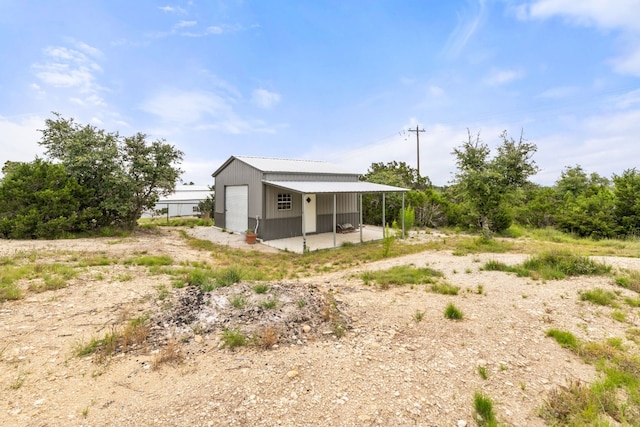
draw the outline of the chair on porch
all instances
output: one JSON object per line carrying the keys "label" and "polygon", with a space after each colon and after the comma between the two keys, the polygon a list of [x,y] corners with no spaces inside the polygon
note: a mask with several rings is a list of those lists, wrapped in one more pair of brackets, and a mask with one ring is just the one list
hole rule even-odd
{"label": "chair on porch", "polygon": [[343,223],[345,224],[337,224],[336,229],[337,233],[347,233],[354,232],[357,230],[356,229],[352,224],[348,223]]}

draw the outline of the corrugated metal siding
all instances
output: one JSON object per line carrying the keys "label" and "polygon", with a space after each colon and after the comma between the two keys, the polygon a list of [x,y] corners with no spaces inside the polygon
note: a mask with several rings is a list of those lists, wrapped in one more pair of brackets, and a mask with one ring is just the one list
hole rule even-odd
{"label": "corrugated metal siding", "polygon": [[[317,226],[317,232],[322,233],[333,232],[333,214],[329,215],[318,215]],[[346,213],[342,214],[336,214],[336,224],[342,224],[349,223],[357,228],[359,224],[359,213]]]}
{"label": "corrugated metal siding", "polygon": [[264,240],[270,240],[293,237],[302,235],[302,220],[301,216],[293,218],[269,219],[261,222],[259,230],[260,237]]}
{"label": "corrugated metal siding", "polygon": [[[357,194],[349,193],[344,194],[336,194],[336,212],[341,213],[350,213],[358,211],[358,198]],[[317,199],[317,215],[326,214],[333,214],[333,194],[318,194]]]}
{"label": "corrugated metal siding", "polygon": [[225,228],[225,217],[224,213],[222,213],[214,212],[214,222],[216,226],[221,228]]}
{"label": "corrugated metal siding", "polygon": [[[288,192],[287,190],[278,189],[270,186],[266,186],[265,193],[265,209],[264,218],[270,219],[300,217],[302,214],[302,195],[295,193]],[[292,209],[288,211],[277,211],[277,194],[291,194],[292,198]]]}
{"label": "corrugated metal siding", "polygon": [[262,206],[262,173],[240,161],[234,159],[227,167],[216,176],[215,187],[216,192],[215,209],[216,214],[224,214],[225,210],[224,202],[225,198],[224,187],[232,185],[248,185],[249,209],[249,217],[255,219],[255,215],[263,215]]}
{"label": "corrugated metal siding", "polygon": [[358,181],[358,175],[346,174],[332,174],[290,173],[264,173],[264,179],[268,181],[311,181],[334,182],[345,182],[343,181],[351,182]]}

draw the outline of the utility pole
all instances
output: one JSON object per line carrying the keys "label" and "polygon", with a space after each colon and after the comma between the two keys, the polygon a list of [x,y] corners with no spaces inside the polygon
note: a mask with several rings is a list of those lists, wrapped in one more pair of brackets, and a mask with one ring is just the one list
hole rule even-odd
{"label": "utility pole", "polygon": [[420,161],[419,142],[419,133],[421,132],[425,132],[424,128],[420,130],[418,125],[417,127],[416,125],[416,129],[409,129],[409,132],[414,132],[416,133],[417,143],[417,169],[418,177],[420,177]]}

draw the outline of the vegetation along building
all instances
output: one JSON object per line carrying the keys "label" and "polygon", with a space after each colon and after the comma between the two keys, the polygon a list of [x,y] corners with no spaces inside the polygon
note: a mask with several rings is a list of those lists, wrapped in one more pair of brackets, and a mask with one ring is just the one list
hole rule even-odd
{"label": "vegetation along building", "polygon": [[362,193],[406,192],[408,189],[360,181],[359,174],[346,171],[328,162],[243,156],[232,156],[211,175],[215,178],[215,202],[214,217],[216,226],[232,231],[241,232],[255,229],[262,240],[270,240],[319,233],[333,232],[343,224],[352,224],[356,226],[362,222]]}

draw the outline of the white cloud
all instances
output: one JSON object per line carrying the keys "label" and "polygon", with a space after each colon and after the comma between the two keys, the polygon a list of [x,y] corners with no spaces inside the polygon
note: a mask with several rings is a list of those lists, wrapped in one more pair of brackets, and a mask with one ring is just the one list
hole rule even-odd
{"label": "white cloud", "polygon": [[499,69],[494,69],[484,79],[485,83],[492,86],[496,86],[506,84],[523,77],[525,73],[519,70]]}
{"label": "white cloud", "polygon": [[539,0],[531,2],[526,9],[526,16],[539,19],[545,19],[557,16],[561,16],[574,25],[593,26],[605,29],[619,29],[635,31],[640,31],[640,3],[636,0]]}
{"label": "white cloud", "polygon": [[[198,131],[220,131],[225,133],[238,134],[262,132],[267,133],[275,133],[275,129],[258,120],[242,118],[235,110],[233,106],[235,101],[211,92],[185,91],[174,89],[169,89],[155,95],[147,100],[141,105],[141,109],[159,118],[164,123],[178,127],[185,127]],[[163,133],[162,130],[155,133]]]}
{"label": "white cloud", "polygon": [[612,58],[609,62],[617,73],[628,75],[640,76],[640,33],[633,43],[628,43],[628,46],[624,49],[625,53],[615,58]]}
{"label": "white cloud", "polygon": [[142,110],[157,116],[163,120],[171,123],[192,124],[200,121],[207,117],[221,117],[229,115],[232,111],[231,105],[221,97],[213,93],[207,92],[168,90],[154,96],[146,101],[141,106]]}
{"label": "white cloud", "polygon": [[252,100],[253,104],[261,108],[269,109],[273,107],[279,103],[281,99],[280,93],[272,92],[262,88],[256,89],[253,93]]}
{"label": "white cloud", "polygon": [[587,27],[593,27],[607,31],[617,31],[621,34],[620,41],[622,54],[609,61],[614,70],[621,74],[640,76],[640,1],[636,0],[536,0],[519,8],[518,18],[523,19],[549,19],[557,16],[565,19],[568,24]]}
{"label": "white cloud", "polygon": [[170,13],[185,14],[187,13],[186,10],[180,7],[170,6],[166,5],[168,6],[161,6],[157,9],[161,10],[166,13]]}
{"label": "white cloud", "polygon": [[[365,145],[358,147],[341,149],[339,157],[335,155],[335,151],[326,149],[326,147],[315,147],[303,157],[328,161],[337,165],[348,171],[364,174],[373,163],[381,162],[386,163],[393,161],[404,162],[413,168],[417,168],[417,147],[415,134],[405,131],[379,142]],[[452,154],[454,148],[460,146],[463,141],[467,140],[467,131],[464,127],[456,128],[449,125],[437,124],[419,126],[427,131],[420,134],[420,171],[422,176],[428,176],[435,185],[446,185],[452,180],[455,169],[455,160]],[[500,131],[496,129],[482,129],[482,136],[489,142],[495,141]],[[411,119],[405,129],[415,128],[416,121]]]}
{"label": "white cloud", "polygon": [[26,162],[31,161],[38,155],[42,158],[42,150],[38,143],[42,136],[38,129],[44,129],[44,119],[37,116],[28,116],[21,119],[10,119],[0,116],[0,169],[6,161],[19,161]]}
{"label": "white cloud", "polygon": [[[100,95],[105,89],[98,84],[96,75],[102,71],[102,67],[93,59],[103,56],[101,51],[82,42],[72,41],[71,43],[78,47],[77,49],[60,46],[52,46],[45,48],[43,52],[44,56],[43,61],[32,65],[35,75],[43,85],[56,88],[71,89],[78,92],[70,96],[72,102],[78,104],[78,100],[83,99],[80,103],[82,105],[91,104],[95,106],[104,106],[105,102]],[[33,83],[32,87],[40,92],[44,92],[39,84]]]}
{"label": "white cloud", "polygon": [[191,27],[197,25],[197,21],[181,21],[173,27],[176,29],[188,27]]}
{"label": "white cloud", "polygon": [[579,92],[579,88],[574,86],[562,86],[558,87],[554,87],[544,91],[538,95],[539,98],[560,99],[570,97],[575,95]]}
{"label": "white cloud", "polygon": [[640,156],[640,148],[637,144],[637,136],[640,132],[640,107],[634,109],[622,110],[599,115],[592,115],[576,122],[565,131],[544,136],[535,141],[539,148],[540,165],[543,169],[537,178],[536,182],[550,185],[558,179],[564,167],[579,164],[588,172],[598,172],[601,176],[610,177],[613,173],[620,174],[626,169],[637,167],[637,160]]}
{"label": "white cloud", "polygon": [[441,96],[445,93],[444,89],[438,86],[434,85],[430,85],[428,88],[428,92],[433,96]]}
{"label": "white cloud", "polygon": [[458,23],[456,27],[449,37],[444,49],[447,56],[455,58],[459,55],[476,32],[481,25],[486,15],[485,0],[476,0],[474,1],[468,2],[475,6],[473,10],[458,14]]}

